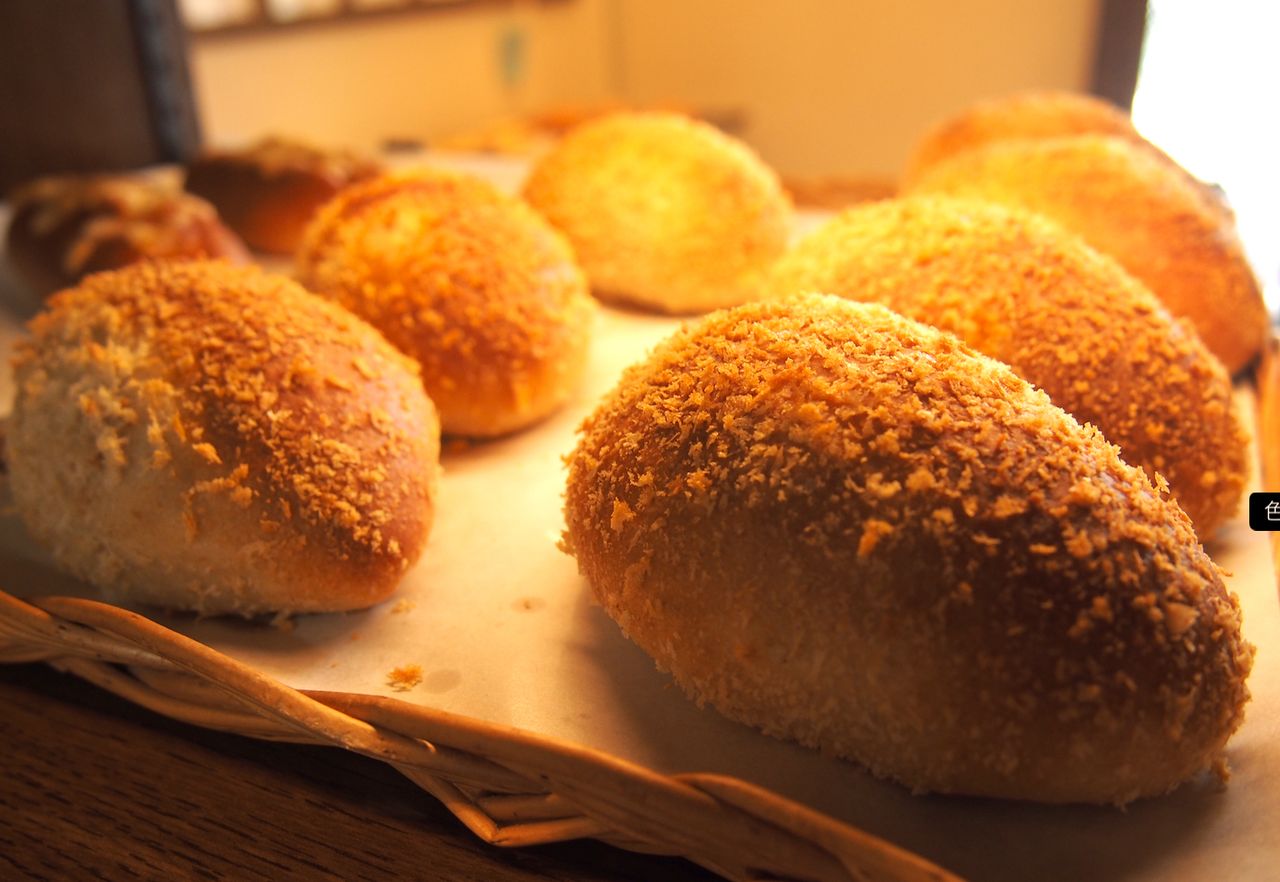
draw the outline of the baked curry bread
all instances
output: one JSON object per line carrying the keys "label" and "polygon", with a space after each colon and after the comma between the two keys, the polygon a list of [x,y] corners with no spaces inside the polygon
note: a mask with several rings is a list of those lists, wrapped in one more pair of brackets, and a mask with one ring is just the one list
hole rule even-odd
{"label": "baked curry bread", "polygon": [[776,265],[772,285],[779,292],[821,291],[855,300],[878,302],[906,316],[956,334],[980,352],[1007,364],[1080,422],[1093,423],[1120,451],[1125,461],[1167,481],[1177,501],[1206,540],[1237,509],[1249,474],[1247,434],[1233,405],[1231,380],[1186,320],[1175,320],[1150,292],[1115,263],[1061,227],[1028,212],[971,200],[925,196],[869,204],[848,210],[806,236]]}
{"label": "baked curry bread", "polygon": [[1056,802],[1120,803],[1167,791],[1220,760],[1226,740],[1241,721],[1254,649],[1241,636],[1239,607],[1181,511],[1095,431],[1078,423],[1006,367],[945,334],[875,306],[813,295],[721,311],[671,337],[625,376],[585,424],[568,466],[565,543],[606,612],[692,696],[736,720],[862,763],[917,790]]}
{"label": "baked curry bread", "polygon": [[1189,318],[1206,344],[1234,375],[1260,353],[1270,323],[1261,293],[1233,224],[1209,196],[1180,170],[1128,140],[1106,135],[1080,135],[1046,139],[1001,141],[961,153],[928,168],[909,188],[909,194],[940,194],[989,201],[1042,214],[1081,236],[1092,246],[1116,259],[1125,269],[1145,284],[1174,315]]}
{"label": "baked curry bread", "polygon": [[94,275],[52,298],[15,354],[16,399],[7,434],[7,465],[16,511],[61,567],[101,588],[110,599],[211,614],[333,611],[366,607],[387,597],[423,550],[434,511],[438,474],[438,420],[413,365],[361,320],[284,279],[255,269],[201,261],[142,264]]}
{"label": "baked curry bread", "polygon": [[298,275],[304,285],[362,316],[421,365],[424,385],[439,409],[445,433],[490,438],[525,428],[554,412],[574,394],[583,371],[596,309],[585,279],[563,237],[524,203],[502,193],[478,178],[434,169],[418,169],[387,174],[349,187],[324,206],[308,229],[297,259]]}
{"label": "baked curry bread", "polygon": [[576,127],[534,165],[523,189],[523,196],[570,240],[597,296],[603,299],[666,314],[697,314],[757,297],[764,272],[786,247],[792,210],[777,176],[747,145],[698,120],[666,112],[621,112]]}

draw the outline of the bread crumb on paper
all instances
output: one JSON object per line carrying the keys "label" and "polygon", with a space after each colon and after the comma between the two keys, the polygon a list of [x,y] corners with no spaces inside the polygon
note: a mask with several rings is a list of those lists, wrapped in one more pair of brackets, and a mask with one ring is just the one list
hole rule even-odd
{"label": "bread crumb on paper", "polygon": [[387,685],[395,691],[402,692],[411,690],[422,682],[423,674],[421,667],[415,663],[394,668],[387,674]]}

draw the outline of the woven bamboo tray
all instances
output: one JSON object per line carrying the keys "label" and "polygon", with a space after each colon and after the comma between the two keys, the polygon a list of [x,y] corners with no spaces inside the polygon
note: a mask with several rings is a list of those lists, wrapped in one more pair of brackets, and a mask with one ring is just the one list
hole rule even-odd
{"label": "woven bamboo tray", "polygon": [[82,598],[48,597],[28,603],[0,591],[0,663],[43,661],[154,711],[188,723],[262,739],[340,747],[387,762],[440,801],[478,837],[494,845],[520,846],[591,837],[631,850],[683,856],[730,879],[941,881],[958,878],[910,853],[739,779],[703,774],[663,776],[591,749],[385,697],[294,690],[231,658],[127,610]]}

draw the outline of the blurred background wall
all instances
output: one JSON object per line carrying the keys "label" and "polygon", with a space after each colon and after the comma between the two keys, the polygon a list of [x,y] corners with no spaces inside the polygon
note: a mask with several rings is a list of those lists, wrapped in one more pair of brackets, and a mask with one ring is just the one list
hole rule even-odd
{"label": "blurred background wall", "polygon": [[196,36],[190,57],[207,142],[237,142],[268,132],[292,133],[335,144],[375,145],[389,138],[435,139],[506,116],[615,99],[629,104],[681,106],[726,122],[785,174],[851,174],[895,178],[913,141],[932,122],[973,99],[1028,87],[1089,88],[1101,5],[1099,0],[980,0],[891,3],[838,0],[553,0],[546,2],[481,3],[474,6],[268,31]]}

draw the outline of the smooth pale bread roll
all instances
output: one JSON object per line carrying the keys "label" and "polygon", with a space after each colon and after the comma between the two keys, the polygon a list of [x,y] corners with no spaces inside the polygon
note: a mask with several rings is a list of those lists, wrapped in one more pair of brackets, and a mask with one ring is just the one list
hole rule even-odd
{"label": "smooth pale bread roll", "polygon": [[1254,649],[1241,636],[1239,607],[1183,514],[1092,428],[1082,426],[1013,372],[948,335],[875,306],[814,295],[722,311],[678,333],[630,370],[584,425],[568,466],[565,543],[606,611],[693,697],[740,721],[861,763],[916,790],[1059,802],[1121,803],[1170,790],[1220,759],[1225,742],[1241,721]]}
{"label": "smooth pale bread roll", "polygon": [[268,137],[242,149],[210,150],[195,158],[187,170],[184,188],[214,204],[223,220],[257,251],[292,255],[299,246],[306,227],[318,209],[344,187],[382,172],[382,163],[352,151],[326,149],[288,138]]}
{"label": "smooth pale bread roll", "polygon": [[928,168],[910,187],[910,194],[940,194],[984,200],[1043,214],[1084,238],[1089,244],[1114,258],[1159,297],[1174,315],[1189,318],[1205,343],[1233,374],[1245,367],[1260,351],[1268,330],[1268,317],[1258,285],[1233,226],[1187,175],[1129,140],[1097,134],[1047,139],[1002,141],[961,153]]}
{"label": "smooth pale bread roll", "polygon": [[392,343],[421,364],[424,385],[439,410],[445,434],[477,437],[499,436],[528,426],[552,414],[575,392],[584,369],[595,309],[583,275],[563,237],[529,207],[479,179],[449,172],[425,169],[387,174],[346,188],[322,209],[309,227],[297,259],[298,277],[309,289],[333,299],[375,325]]}
{"label": "smooth pale bread roll", "polygon": [[1206,538],[1237,509],[1248,475],[1247,435],[1233,406],[1230,378],[1185,320],[1175,320],[1141,283],[1074,235],[1036,215],[987,203],[934,196],[856,206],[833,219],[798,243],[776,267],[773,286],[780,292],[819,291],[861,301],[878,302],[906,316],[956,334],[980,352],[1008,364],[1081,422],[1095,424],[1129,464],[1143,468],[1154,481],[1161,475],[1202,536]]}
{"label": "smooth pale bread roll", "polygon": [[792,207],[777,177],[745,144],[705,124],[674,113],[616,113],[576,128],[534,165],[523,191],[526,199],[569,238],[597,297],[663,313],[694,314],[756,298],[764,271],[787,247]]}
{"label": "smooth pale bread roll", "polygon": [[102,589],[113,600],[214,614],[331,611],[364,608],[387,597],[424,548],[434,509],[438,472],[438,419],[412,364],[364,322],[281,277],[215,262],[138,265],[95,275],[50,300],[47,310],[34,319],[15,359],[16,399],[7,435],[7,462],[16,511],[62,567]]}

